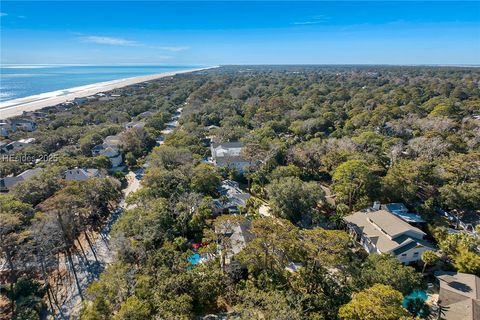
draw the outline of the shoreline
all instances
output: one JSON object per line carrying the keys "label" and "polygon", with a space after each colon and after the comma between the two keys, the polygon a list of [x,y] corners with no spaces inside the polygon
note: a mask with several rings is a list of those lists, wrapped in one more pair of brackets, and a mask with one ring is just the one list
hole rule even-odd
{"label": "shoreline", "polygon": [[179,74],[188,73],[216,68],[219,66],[214,66],[210,67],[198,68],[167,72],[156,74],[138,76],[114,80],[95,83],[76,87],[48,92],[21,98],[0,102],[0,121],[12,117],[22,115],[24,111],[35,111],[43,108],[60,104],[66,102],[71,101],[76,98],[80,98],[94,95],[101,92],[105,92],[135,84],[141,83],[167,77],[173,76]]}

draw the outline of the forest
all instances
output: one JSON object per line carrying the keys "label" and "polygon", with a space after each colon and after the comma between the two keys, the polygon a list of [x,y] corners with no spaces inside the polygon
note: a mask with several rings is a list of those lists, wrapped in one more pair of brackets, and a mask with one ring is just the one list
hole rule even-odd
{"label": "forest", "polygon": [[[126,196],[126,206],[110,230],[109,246],[115,258],[85,290],[81,291],[80,319],[306,319],[387,320],[428,318],[427,305],[402,306],[403,297],[416,289],[425,289],[438,268],[480,275],[480,72],[477,68],[352,66],[224,66],[213,69],[151,81],[143,87],[117,89],[122,98],[110,101],[96,101],[64,110],[49,110],[34,132],[16,132],[7,139],[35,137],[34,145],[17,152],[34,158],[47,154],[55,161],[35,162],[1,161],[0,177],[18,174],[27,169],[42,168],[41,175],[16,184],[8,194],[0,194],[0,245],[2,297],[0,308],[6,319],[41,319],[58,310],[65,282],[78,280],[72,257],[85,256],[122,201],[127,171],[146,167],[139,190]],[[420,265],[406,266],[389,254],[367,254],[345,231],[344,217],[370,206],[376,201],[402,203],[427,221],[423,231],[439,251],[423,255]],[[126,123],[151,110],[143,128],[123,133],[122,148],[126,164],[124,172],[111,172],[108,158],[92,157],[91,149],[108,136],[122,132]],[[242,155],[251,164],[245,172],[213,166],[207,161],[211,143],[239,141],[243,144]],[[215,211],[215,200],[223,201],[218,189],[226,178],[235,181],[251,195],[238,215]],[[226,264],[220,250],[233,245],[220,231],[233,225],[248,226],[249,242]],[[106,173],[104,177],[79,181],[64,181],[61,172],[75,167],[96,168]],[[155,141],[177,108],[183,108],[178,125],[157,147]],[[477,227],[471,232],[448,232],[459,227],[438,213],[445,211]],[[190,259],[196,253],[209,258],[193,266]],[[262,205],[269,206],[269,216],[258,213]],[[334,204],[326,199],[333,193]]]}

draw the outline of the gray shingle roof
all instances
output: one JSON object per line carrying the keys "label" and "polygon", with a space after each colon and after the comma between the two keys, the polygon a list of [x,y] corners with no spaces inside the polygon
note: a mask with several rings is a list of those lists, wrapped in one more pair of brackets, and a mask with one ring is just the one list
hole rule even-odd
{"label": "gray shingle roof", "polygon": [[[414,240],[418,244],[424,245],[425,241],[422,240],[425,233],[419,229],[410,225],[390,212],[383,210],[377,210],[379,211],[363,212],[357,212],[344,218],[347,223],[354,226],[356,230],[361,230],[362,233],[374,242],[375,246],[382,252],[391,252],[394,250],[399,250],[403,251],[403,246],[410,245],[410,241]],[[411,234],[419,234],[418,238],[410,235]]]}
{"label": "gray shingle roof", "polygon": [[451,272],[442,271],[438,271],[434,273],[440,283],[439,304],[444,307],[443,319],[450,320],[476,320],[480,319],[480,278],[471,274]]}
{"label": "gray shingle roof", "polygon": [[212,147],[215,148],[220,147],[228,149],[229,148],[242,148],[244,144],[239,141],[234,141],[236,142],[232,142],[216,143],[212,143]]}

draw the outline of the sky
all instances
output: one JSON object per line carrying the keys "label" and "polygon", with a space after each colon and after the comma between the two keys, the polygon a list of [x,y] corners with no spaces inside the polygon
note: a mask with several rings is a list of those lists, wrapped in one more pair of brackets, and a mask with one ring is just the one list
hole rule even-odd
{"label": "sky", "polygon": [[131,64],[206,65],[241,64],[438,64],[480,65],[480,2],[390,1],[282,2],[219,2],[103,1],[0,1],[0,64],[91,64],[98,65]]}

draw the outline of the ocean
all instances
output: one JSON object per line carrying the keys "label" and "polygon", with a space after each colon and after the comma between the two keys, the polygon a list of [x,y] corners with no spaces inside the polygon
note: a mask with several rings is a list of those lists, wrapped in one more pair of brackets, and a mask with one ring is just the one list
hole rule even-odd
{"label": "ocean", "polygon": [[0,68],[0,102],[44,93],[107,81],[122,79],[131,77],[183,70],[194,68],[198,66],[71,66],[49,65],[2,65]]}

